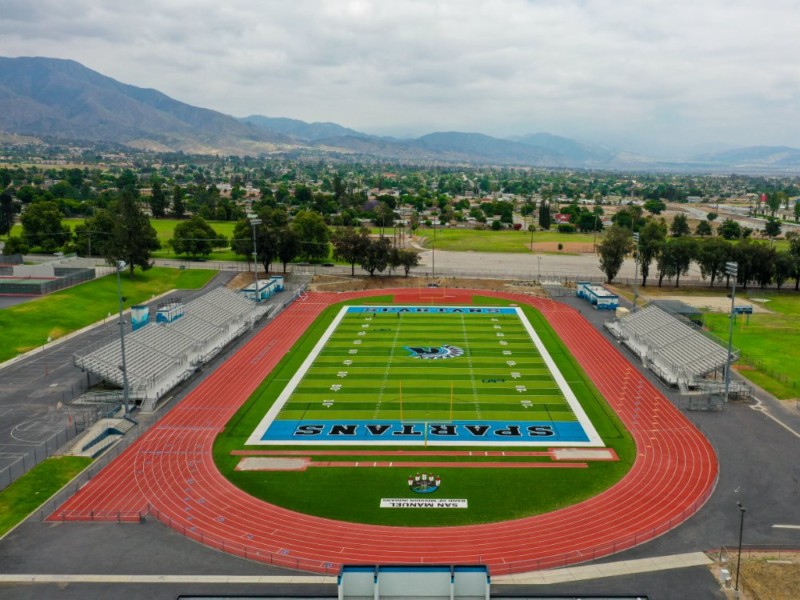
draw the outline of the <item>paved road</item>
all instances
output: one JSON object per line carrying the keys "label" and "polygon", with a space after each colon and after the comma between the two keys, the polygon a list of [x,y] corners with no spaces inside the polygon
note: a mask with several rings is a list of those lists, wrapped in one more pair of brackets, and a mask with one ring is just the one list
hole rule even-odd
{"label": "paved road", "polygon": [[[80,335],[50,346],[21,360],[0,366],[0,489],[8,483],[8,472],[2,472],[8,467],[12,476],[16,478],[73,436],[84,424],[93,420],[94,409],[69,404],[71,400],[92,384],[99,382],[73,365],[72,355],[77,351],[118,335],[118,317],[112,315],[95,328]],[[236,274],[232,272],[220,272],[203,289],[177,291],[157,301],[162,302],[172,299],[190,300],[228,282]]]}
{"label": "paved road", "polygon": [[[731,403],[720,413],[684,412],[710,439],[720,457],[720,477],[716,490],[706,505],[685,524],[650,542],[598,562],[604,563],[717,548],[722,545],[735,546],[738,536],[739,512],[735,502],[741,501],[747,509],[744,533],[744,543],[800,547],[800,529],[773,528],[773,524],[800,525],[797,507],[800,502],[800,413],[795,406],[777,403],[764,397],[766,410],[755,410],[751,404]],[[134,524],[50,523],[28,522],[0,542],[0,565],[5,573],[241,574],[274,574],[287,572],[224,555],[199,545],[156,523]],[[513,596],[601,594],[648,594],[652,600],[718,599],[723,597],[709,572],[701,567],[538,587],[496,587],[494,593]],[[57,585],[0,587],[0,599],[19,600],[57,594],[62,598],[114,595],[135,598],[173,598],[179,593],[221,593],[220,586],[133,585],[123,586],[72,584],[61,590]],[[330,585],[314,588],[246,588],[235,586],[223,588],[228,593],[309,594],[333,595]],[[598,327],[611,315],[595,310],[575,297],[563,300],[576,307]],[[679,397],[662,387],[671,401],[679,405]]]}

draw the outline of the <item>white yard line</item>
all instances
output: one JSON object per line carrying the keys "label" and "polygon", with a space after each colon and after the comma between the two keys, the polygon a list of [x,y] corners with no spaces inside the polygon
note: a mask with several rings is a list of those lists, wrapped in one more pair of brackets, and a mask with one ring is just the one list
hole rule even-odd
{"label": "white yard line", "polygon": [[545,362],[562,393],[565,397],[570,407],[589,438],[589,442],[567,443],[551,443],[550,446],[606,446],[603,442],[580,403],[533,327],[520,307],[514,308],[537,349]]}
{"label": "white yard line", "polygon": [[476,419],[483,419],[480,409],[480,404],[477,389],[476,387],[475,374],[472,361],[472,356],[470,348],[469,339],[467,334],[466,321],[463,314],[461,316],[462,327],[465,347],[465,355],[467,359],[469,374],[472,388],[473,400],[475,407]]}
{"label": "white yard line", "polygon": [[262,438],[271,424],[280,412],[289,398],[330,338],[332,334],[347,312],[349,307],[345,305],[339,312],[331,324],[320,338],[306,359],[299,368],[251,435],[245,445],[256,445],[263,444]]}

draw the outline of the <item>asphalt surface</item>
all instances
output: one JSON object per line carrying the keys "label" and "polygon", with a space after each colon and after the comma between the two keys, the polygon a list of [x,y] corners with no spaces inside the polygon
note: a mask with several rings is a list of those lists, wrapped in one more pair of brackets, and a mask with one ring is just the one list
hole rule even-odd
{"label": "asphalt surface", "polygon": [[[720,460],[720,477],[712,497],[700,511],[680,526],[652,541],[596,562],[608,562],[716,549],[723,545],[734,547],[738,541],[739,513],[737,501],[746,507],[743,537],[745,545],[800,548],[800,529],[774,528],[776,524],[800,526],[800,414],[796,407],[762,397],[763,407],[743,402],[729,403],[722,412],[683,412],[711,440]],[[45,523],[34,519],[25,523],[0,541],[0,569],[5,573],[71,573],[261,575],[293,573],[289,571],[234,558],[195,543],[151,520],[143,524]],[[645,594],[653,600],[715,599],[724,597],[711,573],[705,568],[689,568],[545,586],[494,586],[492,595],[523,597]],[[90,584],[38,585],[0,586],[0,599],[112,597],[159,599],[194,593],[335,596],[333,586],[292,587],[272,586]],[[564,299],[597,326],[614,315],[595,310],[579,299]],[[648,375],[673,403],[680,406],[680,398]],[[202,380],[202,376],[185,387],[184,393]],[[226,355],[247,341],[242,338]]]}
{"label": "asphalt surface", "polygon": [[[73,364],[73,354],[79,350],[119,335],[118,316],[113,314],[100,325],[80,335],[53,345],[0,368],[0,471],[9,466],[15,478],[76,435],[85,424],[93,422],[97,409],[85,406],[71,405],[71,401],[91,385],[98,383],[99,379],[92,379]],[[170,300],[188,301],[230,281],[235,272],[219,272],[204,288],[197,290],[179,290],[152,303],[152,315],[156,304]],[[7,482],[7,476],[0,475],[0,488]]]}

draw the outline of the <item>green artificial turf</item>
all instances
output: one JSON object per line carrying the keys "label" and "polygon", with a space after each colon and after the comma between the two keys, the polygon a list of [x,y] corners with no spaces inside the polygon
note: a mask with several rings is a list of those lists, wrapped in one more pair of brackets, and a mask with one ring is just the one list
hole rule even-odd
{"label": "green artificial turf", "polygon": [[[341,306],[333,305],[324,312],[231,420],[215,442],[214,453],[216,464],[232,482],[254,496],[297,511],[346,521],[409,526],[455,525],[493,522],[538,514],[573,504],[595,495],[614,484],[629,470],[635,455],[635,447],[631,437],[538,311],[526,305],[523,309],[606,445],[617,451],[620,461],[590,462],[587,469],[531,468],[459,468],[457,463],[467,461],[549,461],[548,457],[506,457],[445,456],[421,459],[449,462],[453,465],[432,470],[443,479],[437,498],[468,498],[469,508],[465,510],[404,509],[379,509],[380,498],[414,496],[408,488],[407,477],[418,472],[418,468],[327,467],[288,472],[272,471],[234,471],[240,457],[231,455],[232,449],[284,449],[290,446],[244,446],[246,440],[338,312]],[[455,359],[435,366],[442,378],[424,377],[430,399],[408,409],[422,419],[449,416],[450,378],[446,370],[459,368]],[[349,456],[314,456],[313,460],[367,461],[388,460],[395,464],[420,458],[400,454],[378,458],[359,455],[359,451],[371,449],[412,451],[421,447],[381,446],[333,446],[327,450],[348,449]],[[478,402],[482,417],[500,418],[519,413],[518,405],[488,396]],[[459,397],[459,415],[468,418],[476,409],[470,390],[453,382],[454,395]],[[510,452],[537,449],[521,445],[517,447],[490,448],[470,446],[434,448],[438,450],[506,450]],[[369,410],[367,398],[361,398],[355,408],[345,406],[345,413],[354,416]],[[381,410],[384,418],[399,417],[399,385],[397,402]],[[377,355],[371,358],[373,374],[385,371],[387,361]],[[475,298],[476,304],[505,305],[509,303],[495,299]],[[549,375],[540,381],[547,396],[551,395],[552,387]],[[548,398],[547,403],[562,408],[566,405],[558,393],[559,398]],[[462,324],[454,323],[450,333],[454,338],[463,330]],[[377,379],[362,377],[359,385],[373,386]],[[370,298],[362,303],[376,304],[389,299]],[[316,390],[302,389],[303,383],[297,394],[318,394]],[[306,409],[326,414],[318,405]],[[509,324],[509,342],[514,337]],[[292,406],[290,410],[302,410],[301,406]],[[536,361],[532,353],[526,360]],[[428,340],[435,341],[431,330]]]}
{"label": "green artificial turf", "polygon": [[[116,274],[107,276],[41,297],[22,304],[0,310],[0,328],[4,342],[0,347],[0,362],[45,344],[49,337],[53,340],[118,313],[119,305]],[[125,273],[121,276],[122,295],[127,298],[124,304],[126,308],[145,301],[172,289],[194,289],[202,287],[214,276],[215,271],[190,269],[184,270],[155,267],[144,272],[137,269],[133,280]]]}
{"label": "green artificial turf", "polygon": [[0,492],[0,537],[23,520],[32,512],[46,501],[92,462],[92,458],[84,457],[65,456],[48,458]]}

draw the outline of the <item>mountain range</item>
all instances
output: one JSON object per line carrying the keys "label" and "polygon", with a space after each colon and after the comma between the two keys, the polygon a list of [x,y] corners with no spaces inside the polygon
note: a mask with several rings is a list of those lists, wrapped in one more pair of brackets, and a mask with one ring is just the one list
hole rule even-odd
{"label": "mountain range", "polygon": [[412,140],[370,135],[333,123],[307,123],[301,120],[254,115],[239,118],[180,102],[158,91],[124,84],[70,60],[35,57],[0,58],[0,141],[18,139],[67,140],[116,143],[143,150],[214,154],[257,155],[282,151],[344,154],[390,160],[598,169],[800,172],[800,149],[785,147],[751,147],[704,154],[685,159],[661,160],[544,133],[528,134],[503,139],[478,133],[436,132]]}

